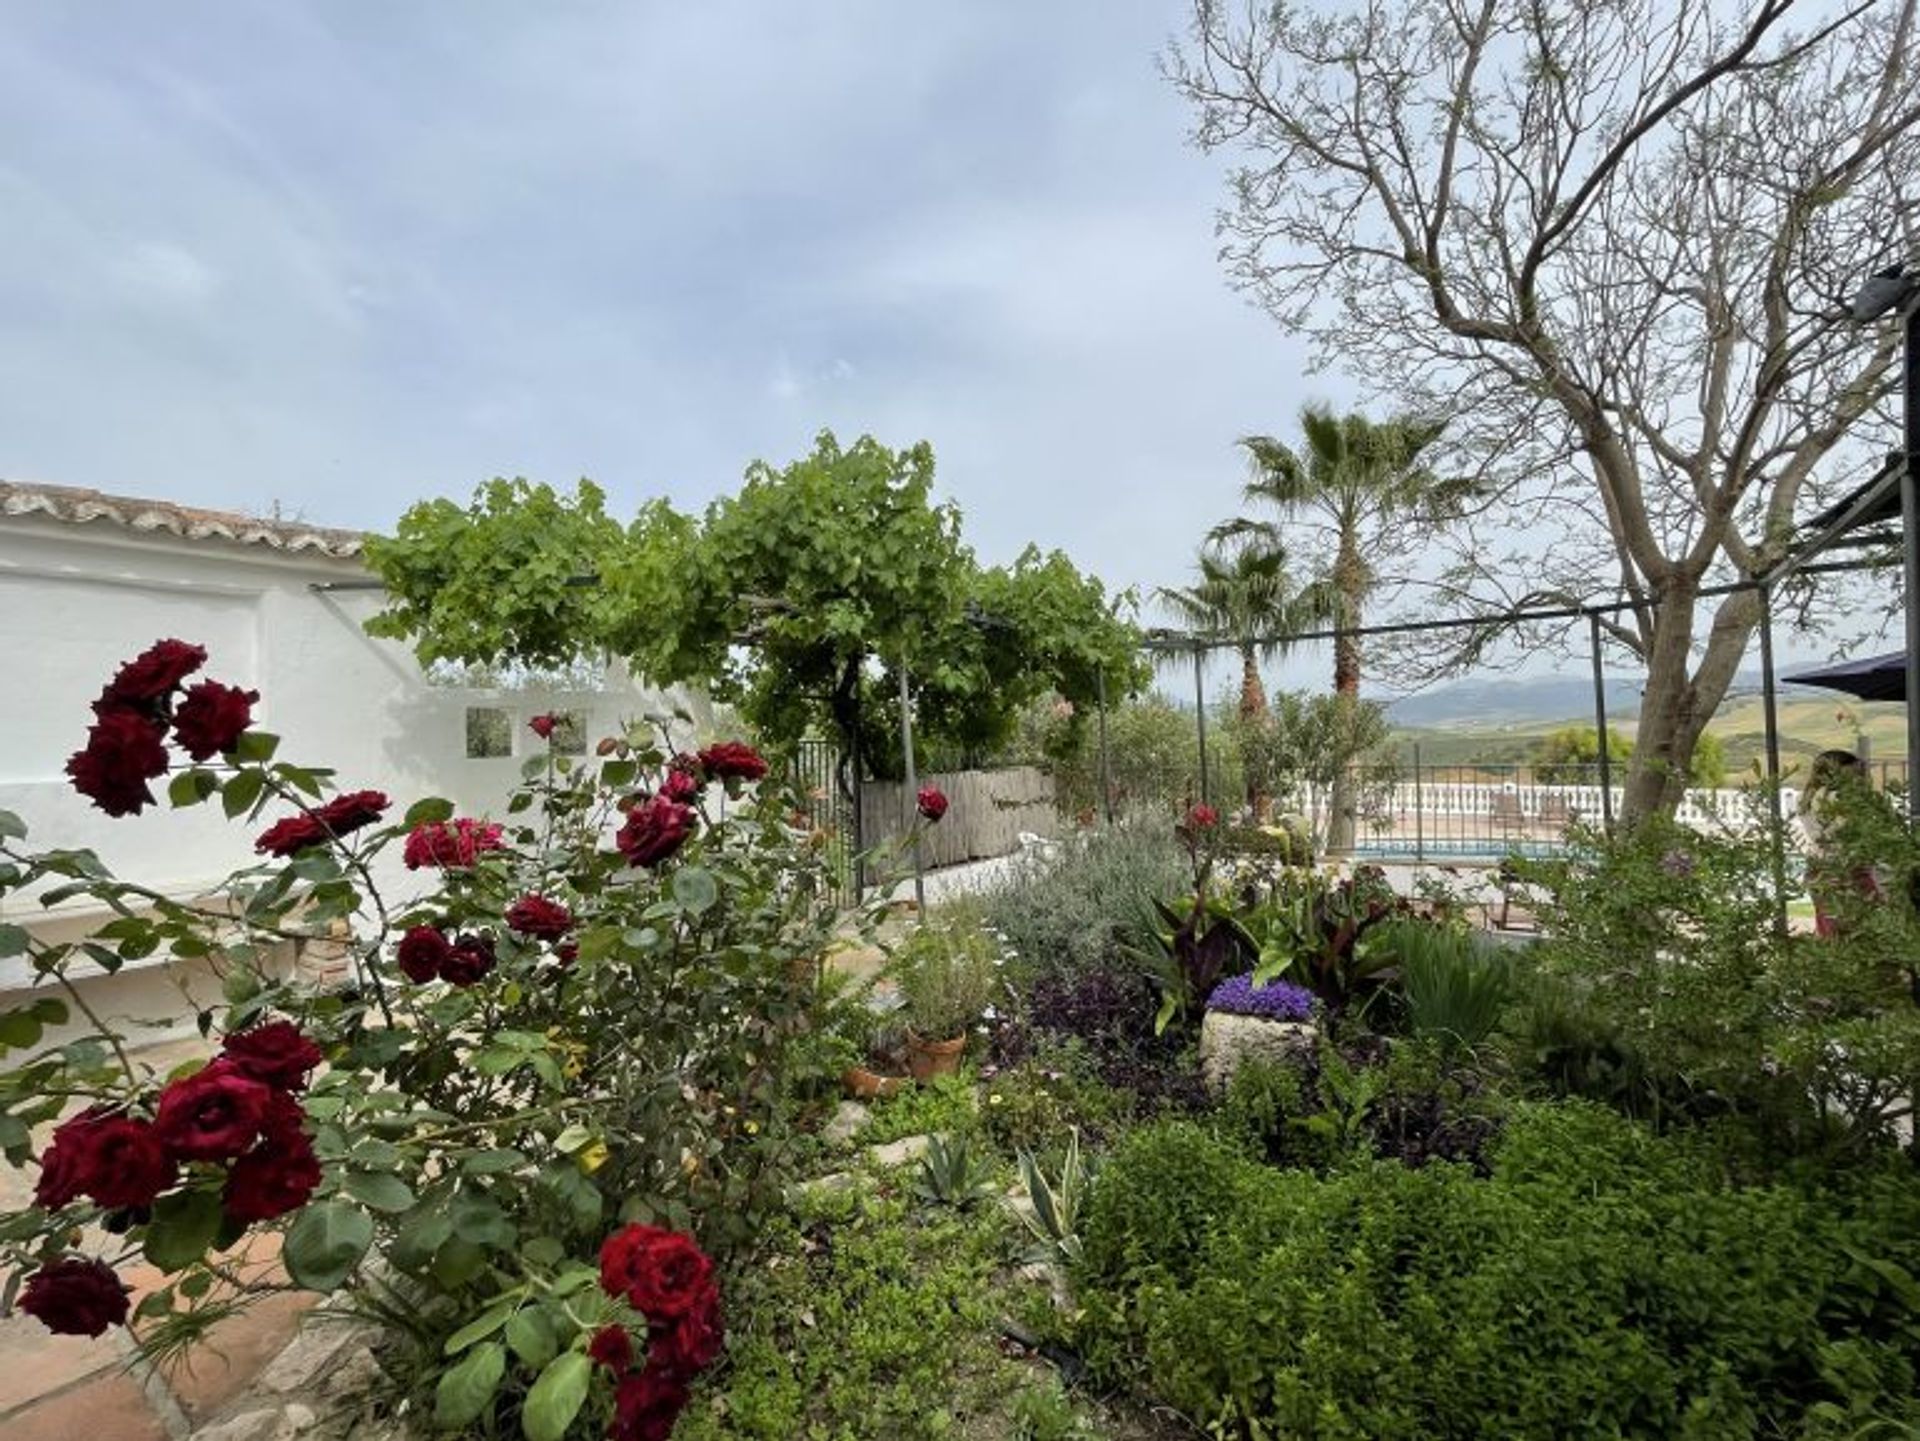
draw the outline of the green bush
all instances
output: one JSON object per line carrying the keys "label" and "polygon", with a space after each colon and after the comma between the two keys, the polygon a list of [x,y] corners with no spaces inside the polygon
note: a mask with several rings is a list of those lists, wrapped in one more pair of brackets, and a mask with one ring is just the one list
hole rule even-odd
{"label": "green bush", "polygon": [[962,1035],[979,1022],[996,989],[1000,953],[995,939],[964,915],[927,920],[915,928],[895,952],[888,970],[897,982],[908,1019],[915,1030],[929,1040],[945,1040]]}
{"label": "green bush", "polygon": [[1391,922],[1378,933],[1374,944],[1395,956],[1407,1005],[1407,1024],[1414,1035],[1432,1039],[1445,1051],[1470,1050],[1480,1045],[1496,1027],[1512,995],[1510,960],[1494,943],[1482,942],[1463,929],[1413,918]]}
{"label": "green bush", "polygon": [[1152,945],[1148,897],[1177,893],[1192,882],[1187,859],[1168,825],[1157,820],[1130,823],[1071,836],[1060,844],[1058,857],[1043,866],[1023,871],[984,897],[988,924],[1005,939],[1026,970],[1033,973],[1077,975],[1110,963],[1127,946],[1142,948]]}
{"label": "green bush", "polygon": [[1085,1309],[1077,1340],[1103,1377],[1140,1376],[1158,1397],[1221,1434],[1256,1438],[1681,1437],[1908,1434],[1920,1421],[1914,1389],[1920,1352],[1920,1190],[1909,1171],[1867,1168],[1817,1186],[1729,1186],[1715,1153],[1698,1141],[1661,1137],[1600,1107],[1568,1103],[1520,1109],[1485,1180],[1461,1166],[1359,1163],[1323,1177],[1261,1166],[1194,1125],[1160,1125],[1129,1136],[1104,1167],[1090,1200],[1077,1279]]}

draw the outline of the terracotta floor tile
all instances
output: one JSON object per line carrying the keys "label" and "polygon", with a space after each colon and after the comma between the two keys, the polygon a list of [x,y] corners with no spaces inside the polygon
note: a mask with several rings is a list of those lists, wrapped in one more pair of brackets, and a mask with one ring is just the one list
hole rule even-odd
{"label": "terracotta floor tile", "polygon": [[0,1433],[9,1441],[131,1441],[166,1441],[167,1433],[148,1404],[137,1382],[122,1372],[112,1372],[0,1419]]}
{"label": "terracotta floor tile", "polygon": [[[124,1365],[124,1354],[111,1333],[95,1338],[55,1335],[31,1315],[19,1313],[0,1321],[0,1414],[71,1383],[87,1374]],[[0,1434],[11,1438],[12,1432],[0,1426]]]}
{"label": "terracotta floor tile", "polygon": [[196,1422],[223,1405],[254,1380],[291,1339],[305,1313],[322,1298],[312,1293],[284,1293],[265,1298],[242,1314],[217,1324],[182,1364],[165,1371],[167,1382],[186,1414]]}

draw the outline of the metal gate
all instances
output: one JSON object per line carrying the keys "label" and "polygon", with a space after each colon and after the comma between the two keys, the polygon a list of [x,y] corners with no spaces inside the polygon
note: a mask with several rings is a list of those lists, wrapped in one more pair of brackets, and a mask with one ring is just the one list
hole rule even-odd
{"label": "metal gate", "polygon": [[[858,903],[861,893],[857,794],[860,778],[848,767],[843,786],[841,749],[833,741],[807,738],[799,743],[792,755],[790,781],[810,823],[826,834],[826,853],[836,902],[848,908]],[[857,793],[852,797],[846,793],[849,786]]]}

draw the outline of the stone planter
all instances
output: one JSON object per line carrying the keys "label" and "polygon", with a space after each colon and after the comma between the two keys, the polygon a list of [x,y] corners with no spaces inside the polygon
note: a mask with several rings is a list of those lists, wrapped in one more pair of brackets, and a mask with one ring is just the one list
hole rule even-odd
{"label": "stone planter", "polygon": [[1313,1052],[1319,1040],[1319,1028],[1311,1022],[1289,1022],[1209,1010],[1204,1016],[1199,1044],[1199,1060],[1205,1084],[1216,1093],[1224,1092],[1238,1068],[1249,1058],[1276,1063]]}

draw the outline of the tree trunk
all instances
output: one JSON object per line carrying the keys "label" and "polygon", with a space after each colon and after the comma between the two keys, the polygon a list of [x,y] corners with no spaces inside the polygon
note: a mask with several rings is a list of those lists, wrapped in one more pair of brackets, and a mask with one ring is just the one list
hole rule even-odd
{"label": "tree trunk", "polygon": [[[1361,674],[1361,646],[1359,637],[1350,632],[1360,624],[1363,600],[1360,590],[1361,567],[1355,535],[1343,527],[1333,577],[1339,593],[1339,616],[1334,644],[1334,693],[1358,702]],[[1330,789],[1327,849],[1332,854],[1350,854],[1356,840],[1356,789],[1350,756],[1337,770]]]}
{"label": "tree trunk", "polygon": [[1256,746],[1251,751],[1245,744],[1246,737],[1264,719],[1268,707],[1254,646],[1242,646],[1241,651],[1243,673],[1238,712],[1243,725],[1242,761],[1247,805],[1254,823],[1263,824],[1268,818],[1271,801],[1262,784],[1261,772],[1265,758],[1264,749]]}
{"label": "tree trunk", "polygon": [[1691,645],[1698,602],[1693,583],[1668,583],[1655,617],[1647,660],[1648,674],[1619,820],[1625,830],[1651,816],[1672,814],[1687,790],[1694,749],[1733,681],[1759,615],[1758,599],[1749,591],[1727,597],[1716,611],[1703,657],[1695,669],[1692,665]]}
{"label": "tree trunk", "polygon": [[1256,654],[1252,647],[1244,647],[1242,651],[1243,677],[1239,705],[1239,711],[1243,720],[1254,720],[1264,715],[1267,709],[1267,701],[1258,666]]}

